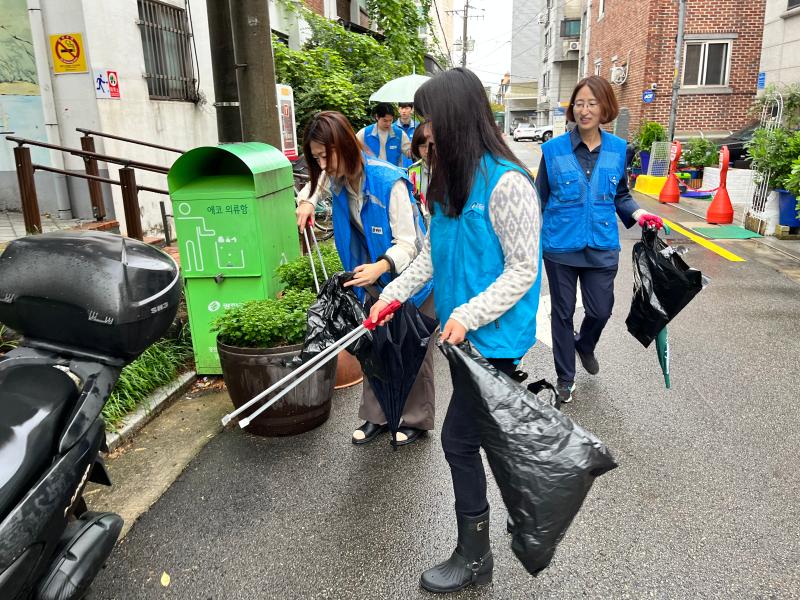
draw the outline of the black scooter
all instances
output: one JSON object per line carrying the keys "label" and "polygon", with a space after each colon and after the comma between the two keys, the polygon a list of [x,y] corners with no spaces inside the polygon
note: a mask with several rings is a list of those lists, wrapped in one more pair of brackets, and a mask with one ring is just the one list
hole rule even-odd
{"label": "black scooter", "polygon": [[81,494],[88,481],[111,485],[99,452],[105,450],[105,425],[100,415],[122,368],[163,335],[175,317],[180,297],[179,269],[168,255],[144,243],[107,233],[59,233],[25,237],[10,244],[0,257],[0,321],[24,336],[20,346],[0,359],[0,600],[80,600],[112,551],[124,522],[118,514],[89,512]]}

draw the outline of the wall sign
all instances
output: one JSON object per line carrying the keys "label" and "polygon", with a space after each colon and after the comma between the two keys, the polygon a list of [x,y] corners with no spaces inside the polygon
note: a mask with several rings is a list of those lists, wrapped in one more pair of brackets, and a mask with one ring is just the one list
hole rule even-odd
{"label": "wall sign", "polygon": [[93,81],[95,89],[96,98],[111,99],[120,99],[121,95],[120,92],[118,76],[116,71],[103,68],[93,68]]}
{"label": "wall sign", "polygon": [[82,39],[82,34],[78,33],[72,33],[68,34],[55,34],[49,36],[53,65],[54,74],[75,73],[88,73],[86,59],[85,50]]}
{"label": "wall sign", "polygon": [[757,82],[757,89],[765,89],[766,85],[766,72],[761,71],[763,72],[759,72]]}
{"label": "wall sign", "polygon": [[654,90],[650,89],[651,90],[645,90],[642,95],[642,101],[647,104],[649,104],[653,102],[655,98],[655,94],[656,95]]}

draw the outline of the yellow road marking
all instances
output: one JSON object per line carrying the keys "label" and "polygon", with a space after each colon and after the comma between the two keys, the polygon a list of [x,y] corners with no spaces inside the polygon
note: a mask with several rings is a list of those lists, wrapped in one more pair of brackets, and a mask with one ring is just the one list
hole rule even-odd
{"label": "yellow road marking", "polygon": [[705,238],[691,232],[665,218],[661,217],[665,225],[690,239],[698,244],[732,262],[745,262],[746,260],[721,247]]}

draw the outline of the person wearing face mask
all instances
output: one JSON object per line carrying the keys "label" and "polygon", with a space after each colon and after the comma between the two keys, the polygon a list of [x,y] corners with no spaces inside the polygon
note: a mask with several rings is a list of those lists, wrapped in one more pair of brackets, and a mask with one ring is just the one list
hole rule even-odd
{"label": "person wearing face mask", "polygon": [[359,142],[369,150],[372,155],[400,167],[406,167],[405,161],[410,155],[410,149],[411,143],[410,138],[401,127],[394,122],[395,114],[393,106],[388,103],[380,103],[374,108],[373,116],[376,122],[360,130],[356,136]]}
{"label": "person wearing face mask", "polygon": [[[617,117],[619,110],[617,101],[609,82],[598,76],[591,76],[579,81],[572,93],[566,113],[567,120],[576,124],[573,130],[542,144],[542,157],[536,179],[536,186],[542,207],[542,232],[543,256],[551,298],[551,325],[558,396],[562,403],[570,403],[575,386],[576,353],[585,371],[593,375],[600,371],[595,349],[603,329],[610,318],[614,302],[614,281],[618,268],[620,247],[616,215],[628,229],[638,222],[642,226],[663,227],[661,219],[639,207],[629,192],[626,175],[626,142],[600,128]],[[576,335],[573,325],[578,280],[580,284],[585,315]]]}
{"label": "person wearing face mask", "polygon": [[[359,299],[364,300],[364,288],[375,287],[380,291],[411,263],[422,247],[426,229],[411,192],[411,185],[404,170],[379,159],[367,155],[345,116],[335,111],[323,111],[313,117],[305,128],[303,148],[309,167],[310,181],[298,195],[297,224],[302,230],[313,217],[317,196],[324,190],[330,192],[333,200],[334,241],[345,270],[354,272],[354,277],[344,285],[354,286]],[[406,445],[414,442],[434,425],[434,387],[432,343],[405,404],[396,445]],[[365,421],[352,435],[352,443],[359,445],[366,444],[388,430],[385,416],[369,383],[365,379],[359,417]],[[434,317],[432,285],[425,285],[415,292],[411,300],[428,316]]]}

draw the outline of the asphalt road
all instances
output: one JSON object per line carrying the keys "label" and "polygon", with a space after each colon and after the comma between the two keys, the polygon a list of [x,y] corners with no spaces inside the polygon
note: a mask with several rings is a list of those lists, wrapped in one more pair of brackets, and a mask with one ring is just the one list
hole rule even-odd
{"label": "asphalt road", "polygon": [[[455,594],[450,598],[520,599],[609,598],[800,598],[800,487],[796,473],[800,435],[798,351],[799,285],[752,252],[752,242],[723,244],[749,260],[734,264],[675,235],[672,239],[691,248],[686,260],[712,278],[711,283],[670,326],[673,389],[665,390],[654,348],[643,349],[624,329],[633,283],[628,259],[638,231],[623,231],[621,267],[616,283],[616,309],[597,350],[602,369],[596,377],[579,371],[574,402],[564,411],[608,443],[621,467],[598,479],[558,550],[550,568],[534,579],[514,559],[504,525],[506,512],[495,486],[490,482],[491,534],[496,564],[493,584]],[[417,587],[419,572],[451,553],[455,534],[452,490],[438,435],[451,390],[446,362],[437,354],[437,430],[419,444],[393,452],[386,437],[364,448],[348,442],[357,421],[359,387],[336,393],[332,419],[314,431],[293,438],[258,438],[231,427],[211,441],[122,542],[94,586],[93,597],[105,599],[375,599],[431,597]],[[555,378],[550,348],[540,341],[529,353],[523,365],[533,378]],[[645,201],[650,209],[680,221],[679,210]],[[163,571],[172,577],[168,588],[159,583]],[[537,152],[535,144],[525,143],[525,151]]]}

